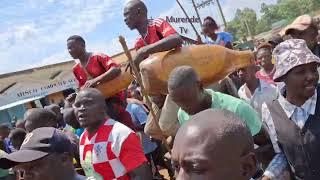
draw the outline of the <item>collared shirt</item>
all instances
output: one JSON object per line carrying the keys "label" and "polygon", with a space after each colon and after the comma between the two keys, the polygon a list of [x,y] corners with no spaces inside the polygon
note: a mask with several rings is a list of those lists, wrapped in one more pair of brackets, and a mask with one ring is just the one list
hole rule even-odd
{"label": "collared shirt", "polygon": [[[265,102],[262,106],[262,121],[265,122],[268,128],[269,135],[275,151],[277,154],[273,159],[266,170],[265,175],[271,178],[279,177],[283,173],[285,172],[286,168],[288,168],[288,163],[283,152],[281,150],[277,141],[278,141],[275,126],[269,110]],[[278,99],[279,103],[283,109],[286,114],[288,118],[295,122],[298,127],[303,128],[310,114],[314,115],[316,106],[317,98],[317,92],[315,91],[314,95],[310,98],[300,107],[294,105],[287,101],[287,99],[283,96],[285,87],[280,90]]]}
{"label": "collared shirt", "polygon": [[248,89],[248,88],[247,84],[242,85],[239,89],[238,92],[238,96],[242,99],[246,101],[251,104],[251,105],[261,116],[261,108],[263,103],[266,102],[270,102],[273,100],[277,99],[278,95],[278,89],[277,87],[262,80],[259,80],[259,86],[256,88],[251,97],[248,97],[247,92],[246,94],[246,89]]}

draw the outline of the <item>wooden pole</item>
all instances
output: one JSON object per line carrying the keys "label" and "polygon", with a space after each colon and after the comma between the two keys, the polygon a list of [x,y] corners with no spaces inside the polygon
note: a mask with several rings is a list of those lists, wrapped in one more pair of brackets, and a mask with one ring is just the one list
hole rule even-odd
{"label": "wooden pole", "polygon": [[[152,105],[151,101],[145,91],[144,85],[143,85],[141,76],[138,70],[133,61],[133,59],[130,52],[128,48],[124,37],[120,36],[119,37],[119,41],[121,44],[125,54],[126,54],[127,57],[134,74],[141,88],[142,94],[145,97],[146,103],[150,110],[150,112],[153,118],[156,122],[155,125],[156,123],[157,128],[161,129],[159,125],[158,118],[157,120],[156,115],[152,107]],[[169,145],[166,140],[167,139],[162,139],[163,142],[165,146],[171,155],[171,149]]]}

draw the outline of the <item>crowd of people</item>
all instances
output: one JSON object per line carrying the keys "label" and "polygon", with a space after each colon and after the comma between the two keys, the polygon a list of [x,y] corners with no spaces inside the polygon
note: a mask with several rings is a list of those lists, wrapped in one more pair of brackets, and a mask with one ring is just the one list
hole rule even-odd
{"label": "crowd of people", "polygon": [[[99,180],[126,179],[141,180],[164,179],[163,170],[167,171],[167,178],[181,180],[251,180],[255,179],[268,180],[315,180],[320,179],[320,131],[320,93],[318,68],[320,63],[320,46],[318,42],[318,26],[310,15],[302,15],[285,28],[280,35],[276,35],[268,42],[257,44],[255,51],[256,63],[239,69],[221,81],[208,86],[204,85],[195,69],[188,65],[176,67],[170,74],[168,81],[168,95],[151,95],[152,107],[147,106],[139,82],[133,81],[128,88],[107,99],[95,87],[102,83],[110,81],[121,75],[121,67],[106,54],[87,52],[85,39],[77,35],[70,36],[67,40],[67,48],[73,58],[79,60],[73,68],[73,72],[79,84],[79,92],[67,95],[63,107],[54,104],[41,108],[28,109],[23,119],[12,128],[4,124],[0,125],[0,179],[49,180],[77,180],[86,179]],[[173,27],[163,19],[148,19],[148,10],[142,0],[129,0],[124,7],[124,21],[131,30],[137,30],[139,34],[135,46],[137,53],[133,60],[136,67],[151,54],[182,47],[182,39]],[[207,40],[198,39],[197,44],[217,45],[232,49],[232,34],[225,32],[216,33],[219,28],[213,17],[206,17],[201,28]]]}

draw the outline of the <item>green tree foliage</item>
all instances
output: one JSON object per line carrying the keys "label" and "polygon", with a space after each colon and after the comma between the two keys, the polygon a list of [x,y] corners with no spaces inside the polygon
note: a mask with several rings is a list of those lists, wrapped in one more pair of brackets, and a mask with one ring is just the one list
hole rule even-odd
{"label": "green tree foliage", "polygon": [[289,22],[293,21],[297,16],[304,14],[310,14],[316,11],[320,11],[320,0],[278,0],[277,4],[273,4],[269,5],[262,3],[260,11],[262,15],[260,19],[257,19],[257,15],[253,9],[246,8],[241,10],[239,8],[237,11],[235,17],[232,21],[228,23],[228,30],[235,35],[236,38],[242,38],[247,36],[248,38],[249,34],[244,23],[245,19],[247,21],[249,28],[253,36],[260,33],[268,31],[272,29],[272,24],[277,22],[281,20],[285,20]]}
{"label": "green tree foliage", "polygon": [[250,30],[253,36],[255,33],[255,28],[257,24],[257,17],[256,12],[252,9],[248,8],[244,8],[243,10],[238,9],[236,12],[235,17],[228,25],[228,31],[241,37],[241,38],[247,35],[247,25]]}

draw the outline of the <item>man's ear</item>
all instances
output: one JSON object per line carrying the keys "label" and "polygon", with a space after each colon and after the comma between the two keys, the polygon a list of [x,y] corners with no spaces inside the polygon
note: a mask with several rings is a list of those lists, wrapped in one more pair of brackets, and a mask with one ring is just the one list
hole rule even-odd
{"label": "man's ear", "polygon": [[252,152],[250,152],[250,153],[242,157],[241,158],[241,163],[240,161],[241,169],[241,175],[245,178],[243,179],[248,179],[252,178],[255,174],[257,170],[257,162],[256,155]]}

